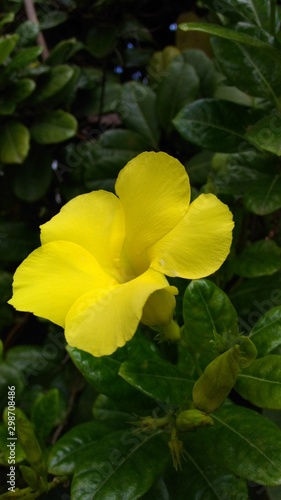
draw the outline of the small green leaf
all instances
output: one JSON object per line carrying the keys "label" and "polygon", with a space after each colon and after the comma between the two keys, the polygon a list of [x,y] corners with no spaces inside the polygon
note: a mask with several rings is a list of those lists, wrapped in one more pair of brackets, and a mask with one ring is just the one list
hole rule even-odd
{"label": "small green leaf", "polygon": [[281,113],[276,110],[270,114],[263,118],[251,127],[245,138],[256,147],[274,154],[281,156],[281,135],[280,131],[281,125]]}
{"label": "small green leaf", "polygon": [[261,240],[252,244],[243,251],[235,260],[233,264],[233,269],[236,274],[243,277],[255,277],[273,274],[281,268],[281,248],[272,240]]}
{"label": "small green leaf", "polygon": [[263,315],[259,319],[255,324],[251,332],[250,333],[250,337],[256,346],[258,351],[258,357],[265,356],[273,351],[278,347],[281,346],[281,306],[271,308]]}
{"label": "small green leaf", "polygon": [[148,140],[151,147],[158,149],[158,142],[160,134],[158,123],[156,117],[155,110],[156,96],[152,89],[147,86],[137,82],[128,82],[123,85],[120,100],[117,106],[118,111],[125,126],[126,127],[143,136]]}
{"label": "small green leaf", "polygon": [[41,394],[36,400],[33,406],[32,411],[32,422],[33,422],[36,434],[40,442],[44,442],[47,438],[53,429],[60,421],[63,415],[63,410],[62,401],[60,397],[60,394],[57,388],[53,388],[44,394]]}
{"label": "small green leaf", "polygon": [[[212,416],[216,424],[207,428],[199,428],[196,432],[202,455],[207,454],[210,463],[222,464],[228,469],[236,475],[259,484],[272,486],[281,484],[281,436],[280,429],[268,419],[249,409],[230,404],[216,411]],[[188,435],[185,443],[188,450]]]}
{"label": "small green leaf", "polygon": [[19,103],[25,99],[32,93],[36,86],[35,82],[34,81],[30,79],[24,78],[25,79],[20,79],[16,82],[15,83],[10,85],[8,89],[5,93],[5,99],[13,101],[16,103]]}
{"label": "small green leaf", "polygon": [[178,132],[182,135],[184,139],[193,143],[201,147],[212,151],[229,152],[236,152],[244,138],[245,131],[252,119],[247,108],[231,102],[213,99],[201,99],[189,104],[185,105],[172,121]]}
{"label": "small green leaf", "polygon": [[256,406],[264,408],[279,410],[281,409],[281,357],[278,355],[268,355],[256,360],[239,375],[235,387],[236,391],[245,399],[249,401]]}
{"label": "small green leaf", "polygon": [[33,202],[42,198],[49,188],[53,175],[51,166],[52,162],[52,158],[47,149],[45,148],[37,147],[34,144],[28,156],[20,168],[15,173],[13,180],[13,187],[15,195],[20,199],[29,202]]}
{"label": "small green leaf", "polygon": [[76,134],[77,128],[77,123],[76,118],[72,115],[61,110],[52,111],[35,121],[31,128],[31,134],[34,140],[40,144],[53,144],[57,143],[62,142],[72,137]]}
{"label": "small green leaf", "polygon": [[92,421],[75,426],[62,437],[52,448],[48,460],[48,472],[56,475],[73,474],[81,463],[81,459],[85,459],[93,454],[97,442],[108,435],[109,429],[106,425],[100,422]]}
{"label": "small green leaf", "polygon": [[13,12],[8,12],[10,13],[0,14],[0,28],[1,28],[6,24],[13,22],[15,16]]}
{"label": "small green leaf", "polygon": [[82,43],[77,41],[74,37],[69,39],[60,41],[51,51],[46,61],[47,64],[52,65],[57,65],[65,63],[69,59],[76,53],[84,47]]}
{"label": "small green leaf", "polygon": [[80,467],[75,472],[72,483],[71,494],[77,500],[91,500],[95,497],[104,500],[111,498],[119,498],[123,500],[134,500],[144,494],[153,484],[159,476],[169,460],[168,448],[163,438],[163,434],[159,432],[152,434],[133,434],[131,430],[126,431],[122,430],[112,434],[98,442],[92,450],[92,455],[84,461],[82,456]]}
{"label": "small green leaf", "polygon": [[245,193],[243,199],[244,204],[247,209],[251,212],[260,215],[266,215],[276,211],[281,208],[281,175],[276,175],[274,176],[268,176],[262,180],[260,180],[253,184]]}
{"label": "small green leaf", "polygon": [[0,161],[7,164],[15,163],[19,164],[23,162],[27,155],[29,150],[29,140],[30,142],[29,130],[21,123],[17,121],[13,120],[8,122],[0,128]]}
{"label": "small green leaf", "polygon": [[13,72],[18,71],[18,70],[27,66],[39,57],[39,56],[42,52],[42,47],[40,46],[36,46],[34,47],[30,47],[22,49],[14,56],[12,60],[7,66],[5,72],[6,75],[10,75]]}
{"label": "small green leaf", "polygon": [[184,377],[180,371],[173,365],[165,361],[154,359],[150,361],[146,360],[138,363],[128,362],[124,362],[119,369],[119,375],[130,384],[143,393],[150,397],[164,402],[171,405],[176,404],[182,405],[187,404],[191,396],[192,387],[194,383],[194,381]]}
{"label": "small green leaf", "polygon": [[186,289],[183,300],[183,314],[185,326],[184,333],[184,339],[193,350],[200,354],[200,360],[203,368],[213,360],[219,354],[213,342],[215,338],[214,334],[228,334],[237,335],[237,314],[227,295],[211,281],[202,279],[192,281]]}
{"label": "small green leaf", "polygon": [[9,55],[12,52],[16,45],[19,39],[19,36],[15,34],[11,35],[6,35],[2,37],[0,37],[0,64],[2,64]]}
{"label": "small green leaf", "polygon": [[183,50],[181,56],[185,62],[193,67],[199,79],[199,88],[201,97],[213,97],[217,84],[217,76],[214,63],[202,50],[194,49]]}
{"label": "small green leaf", "polygon": [[177,58],[169,64],[156,90],[156,111],[159,122],[164,129],[170,130],[172,120],[184,104],[191,102],[197,97],[199,89],[199,79],[193,67],[182,59]]}
{"label": "small green leaf", "polygon": [[91,29],[88,33],[86,45],[93,56],[97,58],[103,58],[113,50],[116,41],[116,37],[117,33],[116,33],[114,25],[106,26],[102,26],[100,25]]}
{"label": "small green leaf", "polygon": [[40,76],[37,83],[37,87],[36,91],[32,97],[31,105],[35,105],[45,101],[51,98],[64,88],[74,75],[74,69],[70,66],[65,64],[61,64],[56,66],[52,68],[46,73]]}

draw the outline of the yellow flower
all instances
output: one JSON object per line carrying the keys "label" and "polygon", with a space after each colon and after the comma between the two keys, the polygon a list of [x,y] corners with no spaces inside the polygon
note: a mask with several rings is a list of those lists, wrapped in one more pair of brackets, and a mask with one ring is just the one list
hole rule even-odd
{"label": "yellow flower", "polygon": [[226,259],[231,245],[233,224],[231,211],[212,194],[203,194],[190,204],[190,188],[189,179],[184,168],[179,161],[165,153],[145,152],[130,161],[119,174],[116,184],[116,195],[102,190],[78,196],[66,204],[57,215],[41,227],[41,247],[32,252],[17,270],[14,277],[13,296],[9,303],[19,310],[28,311],[50,320],[64,328],[68,344],[88,352],[96,356],[109,355],[132,338],[140,321],[151,326],[162,325],[166,327],[172,320],[177,289],[169,284],[165,276],[195,279],[204,277],[216,271]]}

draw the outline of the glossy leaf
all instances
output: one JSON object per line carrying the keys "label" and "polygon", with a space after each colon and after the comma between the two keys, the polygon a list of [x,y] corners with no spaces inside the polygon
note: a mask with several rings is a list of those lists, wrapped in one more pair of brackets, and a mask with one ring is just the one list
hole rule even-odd
{"label": "glossy leaf", "polygon": [[[241,44],[228,40],[214,39],[212,43],[213,49],[221,69],[231,83],[248,94],[269,99],[278,105],[278,96],[280,95],[281,75],[281,59],[277,59],[275,51],[272,47],[272,50],[254,47]],[[241,36],[246,36],[242,32]]]}
{"label": "glossy leaf", "polygon": [[74,427],[62,436],[53,447],[48,459],[48,469],[49,473],[60,475],[69,474],[73,474],[76,469],[81,463],[81,459],[85,460],[89,456],[93,455],[97,442],[108,435],[109,429],[107,426],[100,422],[90,421]]}
{"label": "glossy leaf", "polygon": [[38,58],[39,56],[42,52],[42,47],[40,46],[36,46],[34,47],[30,47],[22,49],[16,54],[12,60],[7,66],[5,72],[6,76],[21,69],[28,65]]}
{"label": "glossy leaf", "polygon": [[244,133],[251,120],[248,110],[244,107],[230,102],[213,99],[202,99],[194,102],[183,107],[173,120],[173,123],[178,132],[182,135],[184,139],[201,147],[212,151],[231,152],[236,152],[244,139]]}
{"label": "glossy leaf", "polygon": [[92,456],[82,462],[79,468],[75,472],[72,484],[71,493],[73,497],[78,500],[90,500],[94,497],[98,500],[105,500],[111,498],[126,500],[134,500],[140,497],[150,488],[161,473],[167,463],[169,456],[168,448],[161,433],[147,434],[132,434],[131,430],[126,431],[119,431],[105,438],[95,445],[92,451]]}
{"label": "glossy leaf", "polygon": [[63,414],[63,409],[62,402],[58,388],[53,388],[46,393],[37,398],[34,405],[32,409],[32,421],[34,425],[36,434],[39,440],[43,442],[47,439],[49,435],[55,426],[60,423],[60,419],[62,418]]}
{"label": "glossy leaf", "polygon": [[272,113],[263,118],[251,127],[249,131],[246,135],[247,140],[253,144],[256,147],[274,154],[281,156],[281,131],[280,133],[281,125],[281,113],[276,110]]}
{"label": "glossy leaf", "polygon": [[46,62],[50,65],[54,65],[63,64],[80,50],[83,48],[83,43],[79,42],[74,38],[69,38],[71,39],[63,40],[60,42],[51,50]]}
{"label": "glossy leaf", "polygon": [[[254,325],[250,334],[251,339],[257,347],[259,357],[272,353],[277,347],[281,346],[281,306],[272,307],[262,315]],[[270,300],[269,305],[270,306]]]}
{"label": "glossy leaf", "polygon": [[185,340],[190,347],[196,352],[200,354],[200,358],[203,368],[215,358],[219,353],[214,344],[215,334],[230,334],[235,335],[237,332],[237,314],[232,304],[225,293],[211,281],[202,279],[192,281],[186,289],[183,300],[183,314],[185,326]]}
{"label": "glossy leaf", "polygon": [[0,37],[0,63],[1,65],[13,50],[17,43],[19,39],[19,36],[15,34],[11,35],[7,35],[3,37]]}
{"label": "glossy leaf", "polygon": [[135,82],[129,82],[124,84],[121,94],[120,101],[117,107],[124,125],[128,128],[144,137],[149,141],[150,147],[158,149],[159,132],[159,128],[155,114],[155,106],[156,96],[152,89],[142,84]]}
{"label": "glossy leaf", "polygon": [[179,370],[173,365],[163,360],[153,360],[136,363],[128,362],[124,362],[119,369],[119,375],[131,385],[145,394],[150,397],[164,402],[170,405],[180,404],[182,405],[187,404],[191,396],[191,392],[194,381],[183,376]]}
{"label": "glossy leaf", "polygon": [[213,60],[208,57],[202,50],[194,49],[183,50],[181,57],[185,62],[193,67],[199,79],[199,89],[201,97],[213,97],[215,89],[217,85],[217,77]]}
{"label": "glossy leaf", "polygon": [[256,277],[266,275],[270,275],[277,271],[281,268],[281,248],[272,240],[262,240],[254,243],[247,247],[234,261],[234,272],[240,276],[247,277]]}
{"label": "glossy leaf", "polygon": [[245,207],[251,212],[260,215],[266,215],[271,213],[281,208],[281,176],[278,175],[273,176],[268,176],[262,180],[260,180],[255,183],[246,191],[244,195],[243,200]]}
{"label": "glossy leaf", "polygon": [[281,357],[278,355],[268,355],[256,360],[239,375],[235,387],[236,391],[245,399],[249,401],[256,406],[264,408],[280,410],[281,408]]}
{"label": "glossy leaf", "polygon": [[51,98],[64,88],[71,79],[74,73],[74,69],[70,66],[61,64],[62,65],[57,65],[48,72],[42,75],[38,81],[38,83],[36,91],[32,97],[32,105],[43,102]]}
{"label": "glossy leaf", "polygon": [[30,144],[30,137],[28,128],[18,121],[12,120],[3,125],[0,130],[0,161],[7,164],[17,163],[18,164],[22,163],[26,157],[28,153]]}
{"label": "glossy leaf", "polygon": [[62,142],[72,137],[76,134],[77,128],[77,123],[76,118],[72,115],[61,110],[52,111],[35,121],[31,128],[31,134],[34,140],[40,144],[53,144],[57,143]]}
{"label": "glossy leaf", "polygon": [[207,454],[210,461],[219,465],[223,463],[225,467],[238,476],[258,483],[272,486],[281,484],[281,436],[280,431],[277,426],[267,419],[252,410],[230,404],[212,414],[215,424],[207,429],[201,428],[197,430],[198,442],[200,442],[201,452]]}
{"label": "glossy leaf", "polygon": [[169,64],[156,90],[156,110],[159,122],[163,128],[169,130],[171,127],[171,121],[182,107],[185,104],[193,101],[198,94],[199,88],[199,80],[194,68],[183,60],[177,58]]}
{"label": "glossy leaf", "polygon": [[193,499],[197,498],[201,500],[225,500],[226,498],[232,500],[248,500],[248,493],[246,481],[236,476],[224,467],[224,463],[217,464],[210,460],[204,449],[204,444],[202,449],[202,442],[197,432],[195,433],[189,433],[185,441],[184,454],[184,459],[182,462],[182,471],[177,474],[175,484],[174,491],[175,499],[180,500]]}

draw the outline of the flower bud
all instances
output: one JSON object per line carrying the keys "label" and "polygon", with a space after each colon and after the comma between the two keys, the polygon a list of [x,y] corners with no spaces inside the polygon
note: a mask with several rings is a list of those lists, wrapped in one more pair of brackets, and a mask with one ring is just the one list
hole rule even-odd
{"label": "flower bud", "polygon": [[166,325],[172,320],[176,303],[174,295],[178,293],[176,287],[169,287],[169,289],[164,289],[158,290],[151,294],[146,303],[143,309],[143,313],[142,315],[141,322],[149,326],[155,326]]}
{"label": "flower bud", "polygon": [[193,402],[195,407],[202,410],[207,413],[210,413],[217,409],[223,402],[235,384],[237,378],[240,370],[239,365],[240,350],[239,345],[236,345],[232,348],[220,355],[208,365],[203,373],[196,382],[193,388]]}
{"label": "flower bud", "polygon": [[191,409],[180,412],[177,416],[176,419],[176,428],[180,431],[186,431],[195,429],[198,427],[210,425],[214,425],[213,419],[208,415],[200,410],[196,409]]}

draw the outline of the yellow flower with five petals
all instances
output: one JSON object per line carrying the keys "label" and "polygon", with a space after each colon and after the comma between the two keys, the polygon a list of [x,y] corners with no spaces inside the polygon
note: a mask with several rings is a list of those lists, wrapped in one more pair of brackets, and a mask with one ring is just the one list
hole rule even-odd
{"label": "yellow flower with five petals", "polygon": [[175,306],[176,287],[169,285],[166,276],[196,279],[210,275],[220,267],[228,255],[232,239],[233,219],[228,207],[212,194],[202,194],[190,204],[190,185],[187,173],[179,161],[165,153],[144,152],[133,159],[120,171],[116,183],[116,194],[100,190],[78,196],[67,203],[56,216],[41,226],[41,247],[32,252],[17,269],[14,277],[13,296],[9,303],[19,310],[31,312],[63,327],[68,344],[97,356],[109,355],[132,338],[140,321],[150,326],[162,325],[164,329],[171,324]]}

